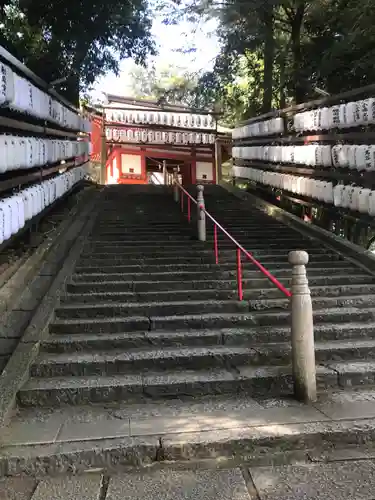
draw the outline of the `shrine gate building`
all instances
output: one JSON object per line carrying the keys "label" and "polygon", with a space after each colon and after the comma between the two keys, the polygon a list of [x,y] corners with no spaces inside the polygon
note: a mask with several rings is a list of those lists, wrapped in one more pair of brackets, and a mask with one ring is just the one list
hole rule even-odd
{"label": "shrine gate building", "polygon": [[145,184],[150,183],[159,184],[170,183],[174,168],[178,170],[180,182],[185,185],[199,183],[216,183],[218,179],[218,172],[223,152],[230,142],[230,136],[219,132],[215,114],[207,111],[195,111],[185,106],[162,104],[155,101],[143,100],[106,94],[107,101],[103,106],[103,115],[94,119],[92,129],[92,158],[101,159],[102,167],[102,178],[106,184]]}

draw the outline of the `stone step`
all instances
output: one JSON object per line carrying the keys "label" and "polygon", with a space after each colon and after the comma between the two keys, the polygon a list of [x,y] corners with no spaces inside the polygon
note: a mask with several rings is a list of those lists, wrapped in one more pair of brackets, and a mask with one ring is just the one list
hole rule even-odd
{"label": "stone step", "polygon": [[[107,292],[97,293],[93,292],[81,293],[74,292],[65,294],[60,300],[61,303],[72,303],[129,302],[155,302],[159,301],[163,302],[170,301],[224,300],[237,299],[238,293],[237,289],[229,290],[178,290],[150,292],[121,292],[111,291],[109,286]],[[313,298],[317,298],[336,297],[340,299],[344,299],[348,298],[349,301],[366,294],[375,296],[375,284],[371,286],[356,285],[344,287],[311,287],[310,291]],[[267,289],[243,290],[244,300],[255,300],[262,299],[266,300],[275,299],[279,299],[281,294],[278,289]]]}
{"label": "stone step", "polygon": [[[106,376],[31,378],[24,386],[18,394],[18,401],[21,406],[59,407],[69,405],[81,405],[95,403],[110,403],[124,401],[138,401],[144,398],[168,398],[182,396],[189,396],[200,397],[206,395],[241,393],[245,392],[250,397],[285,395],[292,394],[292,378],[290,368],[284,366],[264,367],[251,367],[247,366],[237,367],[237,371],[230,371],[223,369],[192,371],[187,370],[181,371],[148,372]],[[318,386],[322,389],[328,387],[337,387],[338,377],[335,371],[318,366],[317,371]],[[354,379],[357,374],[353,363],[352,372]]]}
{"label": "stone step", "polygon": [[232,346],[214,346],[200,347],[184,346],[176,348],[165,348],[152,347],[141,349],[132,349],[126,352],[117,350],[111,350],[99,353],[70,353],[58,354],[42,353],[31,367],[31,377],[97,376],[124,374],[130,374],[136,372],[146,372],[152,370],[160,371],[171,370],[204,370],[214,368],[225,368],[229,365],[233,366],[251,364],[261,364],[257,362],[257,352],[251,348]]}
{"label": "stone step", "polygon": [[[66,288],[69,293],[105,293],[109,291],[118,292],[134,292],[138,293],[156,291],[182,291],[186,290],[187,286],[191,289],[202,290],[229,290],[234,291],[238,288],[236,279],[222,280],[224,279],[205,280],[201,281],[197,280],[189,282],[173,281],[121,281],[122,275],[117,275],[112,279],[92,279],[92,275],[89,275],[84,278],[80,275],[73,275],[71,283],[67,283]],[[371,277],[364,275],[347,274],[339,275],[335,275],[328,276],[314,276],[309,279],[310,287],[318,286],[331,287],[337,287],[346,286],[348,282],[354,285],[372,286]],[[248,290],[269,289],[274,290],[276,297],[280,297],[281,293],[277,290],[273,284],[264,277],[253,279],[243,279],[243,287]],[[290,277],[283,279],[283,283],[286,287],[290,283]]]}
{"label": "stone step", "polygon": [[[146,220],[144,223],[133,223],[130,221],[115,221],[111,220],[101,221],[97,218],[95,226],[95,229],[112,230],[122,229],[125,231],[138,231],[136,230],[144,231],[155,230],[163,232],[167,232],[170,230],[174,230],[177,228],[186,228],[191,226],[187,225],[185,219],[182,219],[174,222],[154,221],[149,223],[148,224]],[[184,224],[181,223],[181,220],[184,220]]]}
{"label": "stone step", "polygon": [[209,301],[199,300],[197,301],[165,302],[123,303],[119,304],[114,302],[90,304],[85,303],[80,304],[78,308],[76,303],[64,303],[55,309],[55,316],[60,319],[89,318],[96,318],[121,317],[143,315],[149,316],[197,314],[207,312],[247,312],[250,308],[246,301],[231,300],[225,301]]}
{"label": "stone step", "polygon": [[[148,265],[133,264],[129,265],[113,264],[112,259],[108,259],[103,266],[92,265],[83,265],[79,263],[75,270],[76,273],[121,273],[125,274],[130,273],[140,273],[149,274],[170,272],[175,273],[181,271],[204,272],[209,271],[218,272],[236,269],[236,262],[228,262],[217,265],[214,263],[188,263]],[[309,269],[325,269],[329,270],[341,268],[347,270],[351,268],[358,269],[354,265],[346,261],[337,261],[327,260],[309,263]],[[291,269],[289,262],[276,262],[267,262],[267,269]],[[254,264],[245,258],[242,259],[242,269],[252,271],[257,269]]]}
{"label": "stone step", "polygon": [[[260,344],[269,343],[277,344],[282,343],[290,343],[290,327],[255,327],[249,326],[244,328],[234,328],[203,330],[160,331],[105,333],[83,333],[67,334],[63,333],[52,335],[41,345],[41,351],[54,353],[90,351],[98,351],[114,349],[147,348],[153,346],[161,348],[188,346],[194,347],[216,345],[255,347]],[[336,340],[343,342],[354,339],[354,343],[358,341],[366,341],[375,339],[375,323],[343,323],[318,324],[314,325],[314,336],[316,341],[327,344]]]}
{"label": "stone step", "polygon": [[[290,323],[290,311],[276,311],[268,310],[266,311],[255,311],[251,313],[237,314],[226,313],[216,314],[209,314],[178,316],[151,317],[151,330],[195,329],[216,328],[241,327],[250,326],[278,326],[285,325]],[[335,322],[334,323],[353,321],[356,322],[374,321],[375,317],[375,308],[363,308],[350,307],[344,308],[314,309],[313,314],[315,324]]]}
{"label": "stone step", "polygon": [[187,242],[193,239],[197,240],[190,231],[180,231],[175,234],[162,234],[158,233],[142,234],[131,234],[121,233],[115,234],[103,233],[92,233],[89,240],[94,244],[97,242],[107,241],[109,242],[113,241],[117,244],[125,244],[123,245],[138,243],[143,246],[148,243],[152,244],[152,242],[158,243],[162,242],[169,243],[180,243]]}
{"label": "stone step", "polygon": [[[372,443],[375,432],[375,418],[366,403],[357,405],[358,413],[354,411],[355,404],[343,405],[344,415],[355,415],[349,419],[329,418],[320,411],[320,407],[298,406],[284,398],[256,401],[250,400],[243,394],[236,398],[228,396],[217,397],[213,403],[205,398],[198,404],[171,399],[170,406],[179,408],[176,414],[166,411],[162,403],[152,405],[157,417],[146,411],[146,405],[116,404],[111,411],[120,417],[114,419],[108,409],[97,410],[93,417],[85,410],[83,422],[75,420],[68,408],[52,411],[42,408],[38,412],[46,422],[47,434],[41,437],[40,424],[37,418],[16,422],[9,432],[18,437],[16,445],[9,445],[0,452],[0,459],[5,477],[5,499],[29,499],[38,484],[34,500],[47,497],[52,490],[56,499],[91,498],[104,499],[102,471],[110,472],[107,500],[128,498],[148,500],[152,498],[173,498],[174,491],[192,493],[194,499],[251,499],[238,464],[246,463],[246,471],[250,467],[252,491],[260,492],[258,498],[270,500],[296,500],[301,498],[312,499],[338,500],[359,498],[370,499],[374,488]],[[366,419],[361,418],[361,408],[370,416]],[[156,459],[166,463],[151,467]],[[52,442],[50,436],[56,431],[58,438]],[[361,497],[353,496],[352,491],[360,491]]]}
{"label": "stone step", "polygon": [[[109,259],[107,254],[101,254],[100,257],[83,257],[79,259],[78,266],[100,266],[108,264],[108,259],[114,265],[136,265],[140,266],[155,265],[204,264],[215,264],[215,258],[212,250],[211,255],[191,255],[187,256],[181,255],[175,255],[168,257],[144,257],[137,254],[133,256],[126,255],[111,255]],[[308,265],[309,268],[313,263],[322,262],[335,261],[344,262],[344,258],[337,254],[317,254],[312,256]],[[288,256],[284,254],[276,256],[260,256],[254,255],[254,257],[259,259],[263,265],[270,263],[288,263]],[[219,264],[230,262],[236,262],[236,256],[232,250],[223,254],[219,253]]]}
{"label": "stone step", "polygon": [[[228,338],[232,330],[213,330],[170,332],[136,332],[105,334],[88,334],[78,333],[73,335],[65,334],[55,334],[50,336],[41,346],[41,352],[58,353],[71,352],[75,353],[85,351],[85,352],[118,349],[147,348],[154,346],[159,348],[189,346],[194,347],[198,347],[223,344],[225,336],[228,334]],[[243,340],[246,341],[247,337],[248,329],[235,331],[243,334]]]}
{"label": "stone step", "polygon": [[[118,248],[108,247],[108,250],[95,250],[90,246],[86,246],[81,254],[81,258],[108,258],[108,254],[111,254],[111,258],[121,257],[125,258],[129,256],[129,258],[144,258],[153,256],[163,258],[172,258],[176,256],[180,257],[199,256],[214,256],[213,247],[196,243],[200,246],[192,249],[190,244],[183,252],[180,248],[175,249],[165,248],[143,248],[141,253],[138,248],[126,248],[128,247]],[[251,253],[257,258],[262,259],[265,257],[279,257],[286,258],[288,253],[286,250],[275,247],[270,249],[258,249],[257,251],[251,250]],[[330,251],[325,248],[308,249],[311,259],[318,255],[333,255]],[[220,258],[234,255],[233,247],[230,249],[221,249],[219,253]]]}
{"label": "stone step", "polygon": [[[56,319],[49,324],[50,332],[67,334],[84,333],[116,333],[136,331],[184,330],[189,329],[264,327],[274,327],[290,325],[290,312],[282,310],[276,311],[268,310],[266,311],[255,311],[251,313],[207,313],[172,316],[136,316],[101,318],[94,318]],[[314,325],[321,324],[354,322],[359,323],[368,321],[375,322],[375,308],[364,308],[349,307],[345,308],[314,309]]]}
{"label": "stone step", "polygon": [[49,331],[53,334],[66,333],[70,334],[81,333],[112,333],[121,332],[144,331],[149,331],[151,327],[151,323],[149,318],[145,316],[140,316],[136,317],[113,318],[93,319],[87,319],[83,322],[82,319],[65,320],[53,320],[49,325]]}
{"label": "stone step", "polygon": [[[205,243],[197,241],[192,236],[187,239],[180,237],[176,239],[171,240],[157,239],[150,241],[137,239],[123,240],[106,240],[103,238],[95,238],[90,239],[90,246],[94,249],[106,249],[111,247],[120,249],[126,247],[135,247],[140,252],[143,250],[151,247],[164,246],[169,249],[177,248],[182,249],[189,241],[189,246],[193,248],[198,248],[209,245],[213,246],[213,238],[207,238]],[[247,237],[241,239],[240,244],[250,251],[257,249],[279,248],[294,249],[304,248],[308,251],[311,248],[316,248],[319,243],[301,238],[296,235],[295,239],[287,238],[273,238],[272,240],[261,238],[251,238]],[[227,249],[235,246],[232,241],[225,238],[219,244],[219,248],[223,248]]]}
{"label": "stone step", "polygon": [[[237,278],[237,269],[231,269],[223,270],[217,269],[197,271],[156,272],[152,273],[139,272],[125,273],[121,272],[121,268],[114,269],[120,272],[107,272],[92,268],[92,272],[76,272],[72,278],[74,282],[83,281],[99,282],[112,281],[146,281],[150,282],[169,281],[182,281],[186,283],[191,281],[206,280],[225,280]],[[308,276],[311,282],[314,277],[318,277],[337,272],[338,275],[350,275],[355,273],[358,276],[367,276],[367,282],[371,282],[374,278],[370,277],[365,271],[357,270],[354,266],[349,266],[336,268],[334,265],[328,266],[327,266],[308,269],[310,270]],[[287,267],[279,268],[268,266],[268,271],[275,275],[277,279],[282,281],[291,277],[291,269]],[[244,279],[249,278],[257,279],[258,278],[267,279],[260,271],[255,268],[251,270],[247,269],[242,269],[242,276]]]}
{"label": "stone step", "polygon": [[[45,377],[111,375],[134,373],[134,371],[195,370],[218,368],[236,367],[240,365],[263,366],[274,366],[289,365],[291,361],[291,347],[290,342],[281,343],[255,344],[249,347],[241,346],[227,346],[223,345],[164,347],[157,346],[142,348],[132,348],[126,351],[112,349],[100,352],[87,352],[55,354],[51,353],[41,353],[31,368],[31,377]],[[323,363],[327,366],[345,361],[375,360],[375,339],[367,340],[356,339],[348,341],[315,342],[316,363]]]}

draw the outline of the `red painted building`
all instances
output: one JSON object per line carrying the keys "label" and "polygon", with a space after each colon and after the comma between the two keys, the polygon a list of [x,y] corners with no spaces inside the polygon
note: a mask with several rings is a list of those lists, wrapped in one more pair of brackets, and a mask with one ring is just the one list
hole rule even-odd
{"label": "red painted building", "polygon": [[[207,112],[194,111],[184,106],[161,105],[153,101],[135,100],[131,98],[107,95],[107,102],[104,106],[104,125],[101,117],[94,118],[92,129],[92,160],[100,162],[102,151],[106,153],[106,160],[102,167],[105,172],[105,183],[110,184],[120,183],[129,184],[164,183],[164,179],[170,180],[173,170],[177,167],[182,184],[203,183],[215,183],[217,179],[217,160],[222,158],[222,143],[228,143],[227,136],[218,133],[215,116]],[[167,170],[163,174],[163,164]],[[105,150],[103,143],[105,135]]]}

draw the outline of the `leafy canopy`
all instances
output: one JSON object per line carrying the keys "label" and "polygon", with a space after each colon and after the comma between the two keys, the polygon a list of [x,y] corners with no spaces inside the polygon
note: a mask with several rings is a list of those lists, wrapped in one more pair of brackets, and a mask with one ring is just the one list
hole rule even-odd
{"label": "leafy canopy", "polygon": [[62,78],[66,78],[65,82],[56,88],[66,94],[68,98],[77,101],[79,88],[84,89],[91,85],[98,77],[109,71],[119,72],[119,60],[132,57],[138,63],[144,63],[147,55],[155,53],[155,49],[151,34],[151,12],[146,0],[5,0],[0,0],[0,42],[43,79],[49,82]]}

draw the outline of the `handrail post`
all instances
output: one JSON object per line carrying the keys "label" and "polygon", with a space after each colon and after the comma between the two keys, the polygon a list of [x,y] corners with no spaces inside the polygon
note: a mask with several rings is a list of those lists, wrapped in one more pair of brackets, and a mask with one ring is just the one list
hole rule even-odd
{"label": "handrail post", "polygon": [[214,248],[215,258],[215,262],[218,266],[219,262],[218,243],[217,227],[216,223],[214,223]]}
{"label": "handrail post", "polygon": [[304,251],[293,251],[289,253],[289,262],[293,267],[291,289],[292,293],[291,300],[291,332],[292,354],[293,374],[295,397],[306,402],[315,402],[317,397],[315,355],[314,340],[312,302],[306,272],[306,268],[309,258],[308,253]]}
{"label": "handrail post", "polygon": [[205,207],[204,197],[203,193],[204,189],[203,185],[198,185],[197,188],[197,229],[198,237],[199,241],[206,241],[206,216],[204,211]]}
{"label": "handrail post", "polygon": [[241,265],[242,267],[241,260],[241,252],[239,248],[237,248],[236,251],[237,272],[237,279],[238,293],[238,297],[239,301],[243,301],[243,293],[242,276],[242,272]]}
{"label": "handrail post", "polygon": [[177,204],[179,201],[179,188],[177,183],[178,181],[177,174],[177,170],[176,167],[173,171],[173,192],[174,200]]}
{"label": "handrail post", "polygon": [[167,185],[168,183],[168,176],[167,165],[166,160],[163,160],[163,175],[164,185]]}

